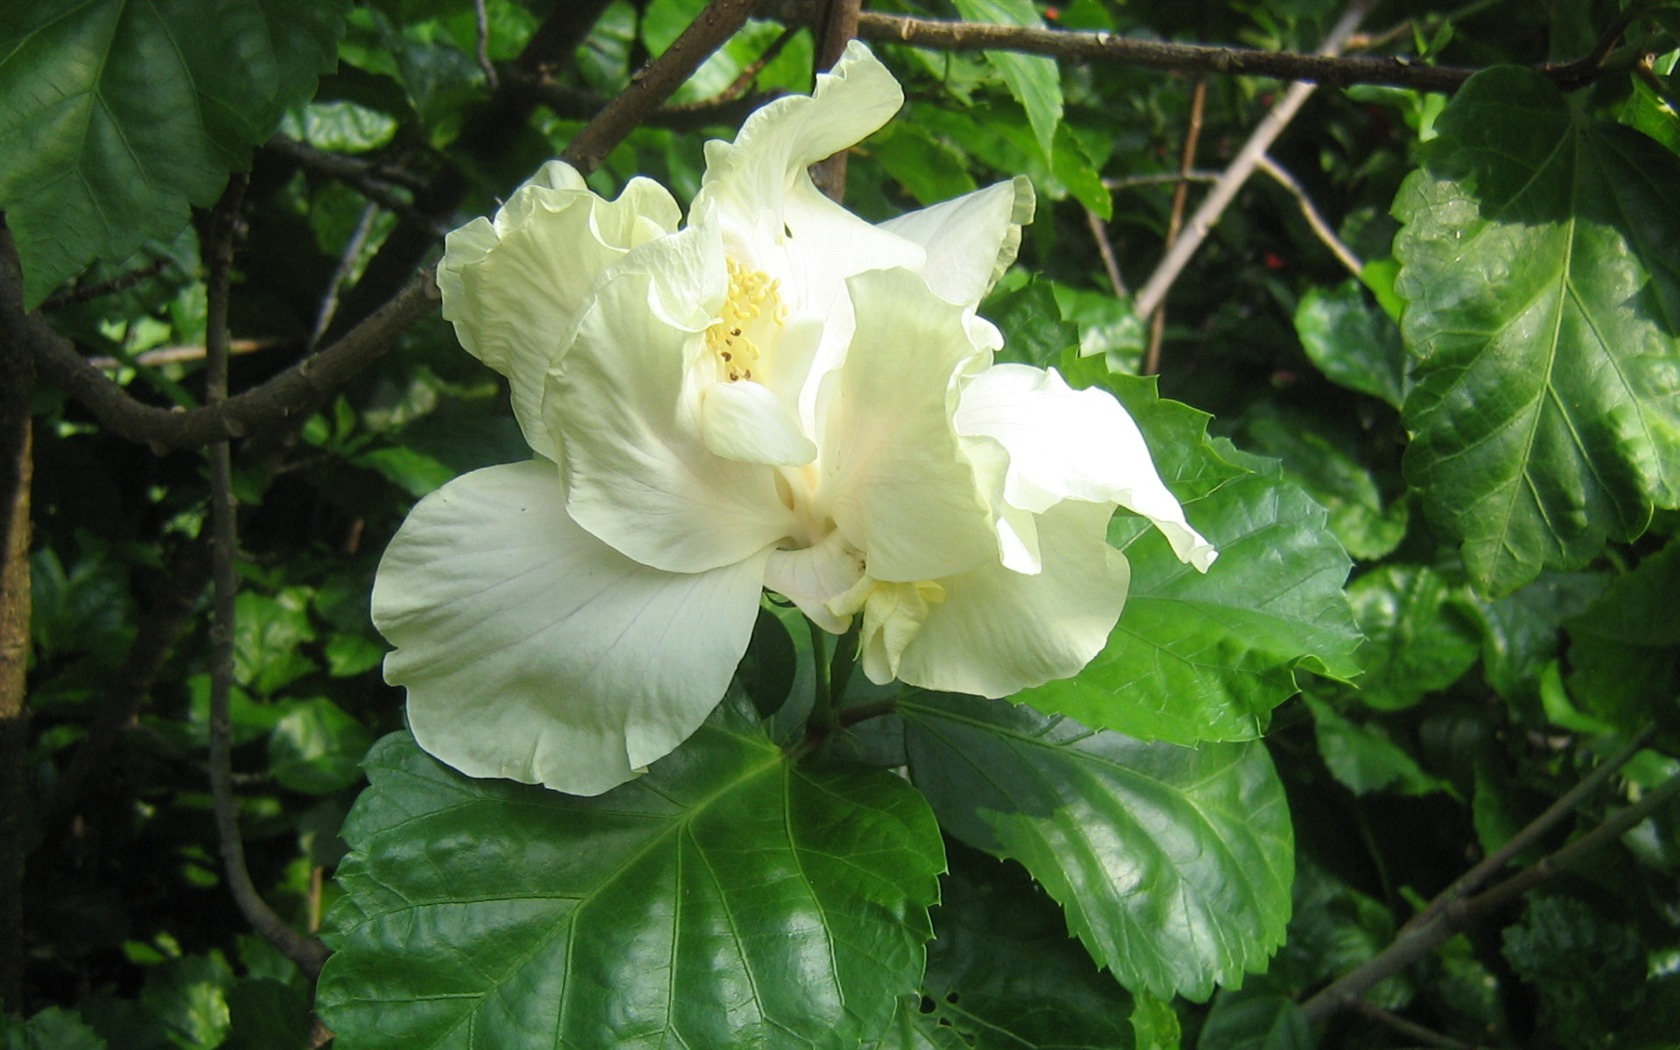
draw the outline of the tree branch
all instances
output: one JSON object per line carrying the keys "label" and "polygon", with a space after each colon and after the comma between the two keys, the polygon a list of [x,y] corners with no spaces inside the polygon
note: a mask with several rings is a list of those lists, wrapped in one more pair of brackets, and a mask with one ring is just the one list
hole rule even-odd
{"label": "tree branch", "polygon": [[702,63],[742,26],[757,4],[757,0],[713,0],[664,52],[632,76],[630,85],[597,114],[562,153],[562,158],[584,173],[592,172],[603,162],[608,154],[682,85]]}
{"label": "tree branch", "polygon": [[[1457,933],[1509,905],[1512,901],[1614,840],[1680,793],[1680,775],[1674,776],[1636,802],[1611,815],[1586,834],[1479,895],[1464,900],[1453,895],[1462,891],[1459,880],[1424,909],[1431,917],[1419,924],[1407,924],[1386,949],[1316,993],[1301,1006],[1308,1022],[1317,1023],[1358,1002],[1371,987],[1423,957]],[[1556,822],[1556,805],[1531,823],[1530,827]],[[1612,771],[1632,756],[1627,751],[1603,764]],[[1610,775],[1607,771],[1587,778],[1597,785]],[[1526,828],[1520,834],[1529,842],[1538,834]],[[1472,875],[1485,868],[1485,862],[1472,871]],[[1578,799],[1581,795],[1573,791],[1569,797]]]}
{"label": "tree branch", "polygon": [[[900,43],[928,49],[954,51],[999,50],[1038,54],[1069,61],[1100,61],[1187,73],[1257,76],[1338,86],[1367,83],[1451,93],[1480,69],[1426,65],[1392,57],[1313,55],[1222,46],[1193,45],[1131,39],[1110,33],[939,21],[865,11],[859,18],[858,36],[869,41]],[[1545,63],[1531,67],[1565,91],[1574,90],[1598,80],[1609,67],[1595,55],[1564,64]],[[784,9],[804,7],[796,3],[782,5]]]}
{"label": "tree branch", "polygon": [[[209,446],[214,610],[211,631],[211,677],[209,743],[209,776],[222,859],[230,891],[244,917],[266,939],[311,978],[317,976],[328,952],[318,940],[299,934],[273,911],[253,884],[245,859],[232,780],[230,700],[234,674],[235,612],[238,578],[235,566],[237,531],[231,472],[231,447],[224,439]],[[207,291],[207,405],[214,408],[227,401],[228,343],[227,311],[234,235],[245,179],[236,177],[212,214]]]}
{"label": "tree branch", "polygon": [[[1272,144],[1316,89],[1314,83],[1298,82],[1290,85],[1284,96],[1262,120],[1219,180],[1197,208],[1182,237],[1171,246],[1135,299],[1133,308],[1139,317],[1149,316],[1164,300],[1167,292]],[[1374,4],[1374,0],[1355,0],[1327,36],[1323,51],[1332,54],[1341,50]]]}
{"label": "tree branch", "polygon": [[[840,58],[850,41],[857,36],[862,0],[826,0],[821,21],[812,24],[818,29],[818,48],[814,73],[828,72]],[[810,166],[810,174],[817,188],[836,203],[843,203],[847,176],[848,150],[842,150]]]}
{"label": "tree branch", "polygon": [[436,290],[428,275],[411,281],[396,297],[333,344],[256,387],[214,405],[181,412],[140,403],[79,354],[69,340],[55,332],[37,313],[23,319],[24,338],[32,352],[40,378],[57,386],[88,408],[105,428],[127,439],[163,448],[194,449],[294,420],[312,400],[333,390],[394,347],[396,338],[415,321],[435,311]]}

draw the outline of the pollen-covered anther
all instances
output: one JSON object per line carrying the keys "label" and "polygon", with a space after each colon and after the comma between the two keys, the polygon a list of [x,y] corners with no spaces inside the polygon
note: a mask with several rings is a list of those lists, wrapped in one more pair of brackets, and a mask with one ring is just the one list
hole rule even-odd
{"label": "pollen-covered anther", "polygon": [[707,343],[716,356],[722,376],[729,382],[754,379],[754,369],[760,366],[762,351],[747,331],[763,317],[778,327],[786,323],[787,311],[778,294],[779,281],[760,271],[750,270],[732,260],[727,260],[729,283],[728,292],[719,320],[706,330]]}

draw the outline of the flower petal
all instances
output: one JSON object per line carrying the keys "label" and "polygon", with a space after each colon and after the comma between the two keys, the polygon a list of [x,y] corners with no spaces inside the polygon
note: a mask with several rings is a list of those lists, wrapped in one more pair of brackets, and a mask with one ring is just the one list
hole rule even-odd
{"label": "flower petal", "polygon": [[676,576],[625,559],[567,519],[556,467],[536,461],[474,471],[449,483],[418,503],[383,556],[373,591],[374,622],[397,649],[386,658],[386,679],[408,689],[408,717],[417,739],[428,752],[469,775],[506,777],[577,794],[598,794],[624,781],[686,739],[720,700],[746,647],[756,615],[765,556],[707,573]]}
{"label": "flower petal", "polygon": [[888,583],[941,578],[998,556],[990,513],[952,424],[957,374],[985,363],[986,355],[975,350],[962,323],[962,309],[933,295],[920,278],[905,270],[862,273],[847,283],[857,307],[858,327],[843,370],[830,377],[832,395],[824,406],[824,505],[840,532],[866,556],[869,576]]}
{"label": "flower petal", "polygon": [[956,415],[956,428],[965,438],[995,440],[1009,453],[1003,498],[1012,507],[1037,513],[1065,499],[1117,504],[1149,518],[1162,531],[1179,557],[1205,572],[1217,555],[1213,546],[1188,525],[1180,505],[1161,481],[1137,424],[1112,396],[1098,389],[1072,390],[1055,370],[1043,370],[1023,365],[1005,364],[992,367],[967,381]]}
{"label": "flower petal", "polygon": [[935,293],[950,302],[974,307],[1015,260],[1020,244],[1022,226],[1032,221],[1036,200],[1030,179],[1019,175],[1011,180],[886,221],[880,227],[918,243],[927,251],[927,261],[921,272]]}
{"label": "flower petal", "polygon": [[850,614],[837,614],[828,608],[828,603],[853,588],[863,576],[863,562],[858,552],[850,548],[836,531],[814,547],[772,551],[766,567],[764,586],[790,599],[817,627],[837,635],[847,630],[851,622]]}
{"label": "flower petal", "polygon": [[1042,571],[1029,576],[992,563],[940,581],[946,599],[930,605],[921,629],[898,657],[897,676],[906,683],[923,688],[996,697],[1077,673],[1104,647],[1124,604],[1131,572],[1124,556],[1106,543],[1106,528],[1113,506],[1069,501],[1061,503],[1039,517],[1038,527],[1044,553]]}
{"label": "flower petal", "polygon": [[[546,407],[550,427],[558,436],[569,514],[578,524],[631,559],[671,572],[700,572],[743,561],[791,533],[792,514],[777,496],[774,468],[722,458],[708,448],[702,437],[701,392],[693,387],[692,376],[712,366],[704,335],[673,324],[649,305],[654,298],[677,302],[679,285],[689,286],[688,302],[710,303],[714,313],[727,284],[721,252],[708,259],[685,244],[702,231],[690,230],[645,246],[600,282],[559,372],[553,375]],[[660,270],[657,282],[644,268]]]}
{"label": "flower petal", "polygon": [[802,431],[797,416],[768,388],[752,381],[712,383],[702,391],[702,430],[705,443],[717,456],[746,463],[800,466],[816,459],[817,448]]}
{"label": "flower petal", "polygon": [[598,275],[635,245],[675,229],[681,215],[675,202],[661,186],[647,179],[632,179],[617,200],[609,203],[590,192],[574,168],[552,161],[519,188],[491,221],[480,218],[449,234],[437,274],[445,318],[453,323],[461,345],[510,380],[512,409],[531,448],[552,460],[558,455],[541,410],[546,373],[560,360],[578,313]]}

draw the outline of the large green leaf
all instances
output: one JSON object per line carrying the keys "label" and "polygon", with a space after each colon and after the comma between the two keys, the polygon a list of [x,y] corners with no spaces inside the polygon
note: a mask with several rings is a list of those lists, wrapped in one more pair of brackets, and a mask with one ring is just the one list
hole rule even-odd
{"label": "large green leaf", "polygon": [[923,799],[903,780],[879,769],[793,765],[732,702],[648,775],[597,798],[578,798],[512,782],[464,778],[421,753],[407,734],[387,736],[368,756],[370,783],[343,828],[352,850],[338,874],[345,896],[330,915],[328,941],[336,950],[322,976],[318,1006],[343,1048],[570,1046],[589,1047],[854,1047],[885,1029],[899,996],[917,987],[943,855],[938,829]]}
{"label": "large green leaf", "polygon": [[1289,912],[1294,843],[1286,800],[1266,749],[1258,741],[1187,748],[1143,742],[1007,703],[952,696],[918,696],[902,700],[912,780],[926,793],[947,832],[994,855],[1019,861],[1064,909],[1070,930],[1125,987],[1159,996],[1208,997],[1216,983],[1238,986],[1245,972],[1258,971],[1282,941]]}
{"label": "large green leaf", "polygon": [[1637,131],[1584,118],[1549,82],[1529,71],[1501,67],[1479,74],[1463,87],[1438,123],[1439,135],[1396,198],[1395,211],[1405,224],[1395,243],[1403,267],[1396,287],[1408,301],[1402,324],[1416,383],[1403,408],[1414,437],[1405,466],[1439,526],[1462,543],[1463,558],[1478,588],[1495,597],[1510,592],[1546,568],[1576,568],[1598,553],[1608,538],[1630,539],[1645,529],[1654,505],[1680,505],[1680,261],[1680,159]]}
{"label": "large green leaf", "polygon": [[311,97],[317,75],[334,65],[345,0],[224,0],[209,10],[197,0],[34,0],[0,7],[0,201],[23,262],[26,304],[33,305],[92,260],[122,260],[147,237],[168,237],[187,223],[190,205],[209,206],[220,193],[230,173],[247,165],[251,146],[269,136],[284,110]]}
{"label": "large green leaf", "polygon": [[1480,636],[1473,621],[1473,607],[1463,595],[1463,585],[1453,589],[1445,578],[1427,566],[1387,564],[1361,576],[1346,588],[1357,622],[1367,639],[1359,654],[1362,671],[1359,697],[1367,706],[1391,710],[1412,707],[1430,693],[1447,688],[1468,671],[1480,652]]}
{"label": "large green leaf", "polygon": [[952,870],[944,880],[940,906],[934,913],[936,938],[930,946],[922,1027],[961,1033],[963,1047],[979,1050],[1129,1050],[1133,1045],[1129,998],[1066,933],[1066,924],[1059,909],[1018,865],[1001,862],[957,844],[951,851]]}
{"label": "large green leaf", "polygon": [[[986,51],[985,56],[1025,111],[1043,157],[1051,160],[1057,131],[1062,122],[1064,104],[1059,67],[1053,58],[1006,51]],[[1004,0],[953,0],[963,20],[972,22],[1024,26],[1042,26],[1042,21],[1034,5]]]}
{"label": "large green leaf", "polygon": [[1571,689],[1586,711],[1632,735],[1654,721],[1671,730],[1680,728],[1680,614],[1675,595],[1680,594],[1680,541],[1672,541],[1662,551],[1643,560],[1634,570],[1616,577],[1598,599],[1568,625],[1570,635]]}
{"label": "large green leaf", "polygon": [[1353,654],[1360,641],[1342,587],[1351,563],[1327,526],[1327,513],[1298,486],[1284,478],[1276,461],[1249,456],[1205,436],[1206,415],[1155,396],[1153,381],[1107,375],[1100,381],[1122,400],[1142,428],[1163,478],[1183,502],[1189,521],[1220,548],[1219,559],[1205,576],[1177,560],[1164,538],[1137,517],[1116,518],[1109,538],[1125,550],[1132,566],[1132,589],[1107,646],[1076,676],[1022,692],[1015,698],[1044,710],[1068,715],[1089,726],[1178,743],[1253,739],[1263,730],[1269,711],[1298,691],[1298,668],[1349,679],[1360,671]]}

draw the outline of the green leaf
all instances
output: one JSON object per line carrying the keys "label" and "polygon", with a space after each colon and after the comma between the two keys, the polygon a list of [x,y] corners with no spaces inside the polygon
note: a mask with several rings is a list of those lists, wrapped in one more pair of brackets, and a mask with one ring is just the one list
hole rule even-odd
{"label": "green leaf", "polygon": [[1334,777],[1358,795],[1394,788],[1401,795],[1423,795],[1438,791],[1453,792],[1450,784],[1423,771],[1414,758],[1396,744],[1380,726],[1369,723],[1355,724],[1324,702],[1308,700],[1314,719],[1319,751]]}
{"label": "green leaf", "polygon": [[1613,921],[1578,900],[1561,897],[1530,897],[1521,923],[1504,930],[1502,954],[1520,979],[1539,990],[1539,1020],[1555,1037],[1557,1045],[1586,1048],[1623,1046],[1613,1033],[1623,1030],[1639,1012],[1646,999],[1647,953],[1635,929],[1623,923]]}
{"label": "green leaf", "polygon": [[1394,322],[1368,300],[1363,284],[1351,279],[1332,289],[1313,287],[1303,294],[1294,314],[1295,330],[1308,357],[1327,378],[1342,386],[1380,399],[1397,408],[1402,404],[1409,386],[1404,372],[1405,360],[1399,331]]}
{"label": "green leaf", "polygon": [[1632,734],[1654,720],[1673,728],[1680,716],[1680,610],[1674,598],[1680,591],[1680,541],[1672,541],[1662,551],[1643,560],[1633,571],[1615,578],[1599,599],[1569,623],[1571,676],[1570,689],[1585,710]]}
{"label": "green leaf", "polygon": [[210,206],[221,192],[230,173],[248,165],[251,146],[269,136],[283,110],[312,96],[317,75],[333,67],[346,4],[339,0],[226,0],[208,17],[197,0],[44,0],[8,6],[0,21],[0,200],[23,263],[26,306],[35,306],[57,285],[96,259],[115,261],[130,255],[147,237],[168,238],[187,223],[190,206]]}
{"label": "green leaf", "polygon": [[940,907],[934,912],[935,938],[929,949],[924,1026],[954,1030],[972,1050],[1128,1050],[1133,1045],[1128,997],[1066,933],[1066,923],[1059,909],[1018,865],[1002,863],[958,844],[950,853],[951,871],[943,881]]}
{"label": "green leaf", "polygon": [[39,1011],[26,1021],[0,1016],[0,1050],[106,1050],[107,1042],[92,1029],[75,1013],[54,1007]]}
{"label": "green leaf", "polygon": [[1504,699],[1533,698],[1542,669],[1557,658],[1563,621],[1580,613],[1604,590],[1609,578],[1605,573],[1545,573],[1533,582],[1496,601],[1477,604],[1483,633],[1482,672],[1487,683]]}
{"label": "green leaf", "polygon": [[367,728],[328,699],[316,698],[299,704],[281,718],[268,742],[270,769],[277,782],[285,788],[311,794],[329,794],[355,783],[360,778],[360,763],[374,740]]}
{"label": "green leaf", "polygon": [[1341,586],[1351,563],[1326,526],[1326,512],[1298,486],[1284,479],[1277,462],[1245,455],[1205,436],[1206,415],[1156,397],[1153,380],[1104,375],[1102,384],[1117,394],[1141,427],[1163,478],[1183,502],[1189,522],[1218,546],[1221,556],[1205,576],[1178,561],[1163,537],[1138,518],[1121,514],[1111,527],[1110,540],[1125,550],[1132,567],[1131,593],[1106,647],[1076,676],[1017,693],[1016,700],[1074,718],[1087,725],[1178,743],[1252,739],[1263,730],[1269,711],[1298,691],[1298,669],[1349,679],[1360,671],[1353,654],[1360,640]]}
{"label": "green leaf", "polygon": [[248,590],[242,591],[236,600],[235,680],[258,695],[270,696],[283,687],[315,669],[315,663],[301,650],[305,644],[315,640],[315,632],[308,614],[308,590],[293,586],[271,596]]}
{"label": "green leaf", "polygon": [[415,497],[423,497],[454,478],[457,472],[451,467],[430,456],[406,446],[391,446],[364,453],[351,460],[355,464],[377,472]]}
{"label": "green leaf", "polygon": [[1198,1037],[1197,1050],[1311,1050],[1316,1045],[1311,1028],[1300,1007],[1291,1000],[1279,995],[1222,994],[1216,1000]]}
{"label": "green leaf", "polygon": [[1368,706],[1392,711],[1413,706],[1429,693],[1446,688],[1459,679],[1474,663],[1482,647],[1479,633],[1465,614],[1470,604],[1455,594],[1443,577],[1426,566],[1388,565],[1380,567],[1356,579],[1346,590],[1357,622],[1367,641],[1358,653],[1363,670],[1358,698]]}
{"label": "green leaf", "polygon": [[1680,195],[1680,159],[1637,131],[1581,117],[1552,85],[1530,70],[1498,68],[1477,75],[1460,90],[1439,122],[1440,137],[1424,152],[1424,169],[1409,177],[1397,197],[1399,289],[1408,302],[1402,325],[1417,384],[1405,401],[1403,418],[1416,436],[1405,457],[1406,472],[1441,528],[1458,541],[1473,582],[1490,597],[1507,594],[1546,568],[1577,568],[1599,552],[1608,538],[1628,540],[1643,532],[1655,506],[1680,505],[1680,302]]}
{"label": "green leaf", "polygon": [[336,950],[321,978],[318,1008],[343,1047],[665,1046],[850,1047],[885,1030],[899,996],[916,987],[943,855],[939,832],[924,801],[904,780],[880,769],[792,764],[758,727],[727,703],[691,739],[642,778],[596,798],[577,798],[527,785],[462,777],[422,753],[405,733],[386,737],[368,755],[369,788],[355,806],[342,832],[353,850],[338,872],[345,896],[329,915],[328,941]]}
{"label": "green leaf", "polygon": [[229,1037],[219,1050],[293,1050],[310,1045],[311,1024],[308,1000],[297,990],[277,981],[266,979],[251,979],[237,982],[227,995],[231,1029]]}
{"label": "green leaf", "polygon": [[230,1024],[227,992],[234,982],[232,970],[217,951],[204,956],[195,955],[175,958],[148,969],[140,997],[141,1003],[167,1024],[177,1045],[206,1048],[219,1047],[229,1034]]}
{"label": "green leaf", "polygon": [[1327,508],[1329,528],[1352,557],[1363,560],[1375,560],[1390,554],[1404,539],[1410,519],[1409,504],[1403,493],[1387,503],[1371,470],[1347,450],[1358,447],[1358,436],[1349,427],[1338,431],[1333,423],[1298,411],[1280,408],[1271,402],[1259,402],[1240,421],[1244,443],[1267,455],[1280,458],[1289,476],[1303,485],[1315,500]]}
{"label": "green leaf", "polygon": [[1016,705],[956,696],[920,695],[902,700],[912,781],[925,792],[948,833],[1002,858],[1018,860],[1065,910],[1069,929],[1125,987],[1158,996],[1206,999],[1216,983],[1239,986],[1245,972],[1258,972],[1282,940],[1290,909],[1293,839],[1284,792],[1262,743],[1205,744],[1195,749],[1145,743]]}
{"label": "green leaf", "polygon": [[[1054,156],[1054,141],[1063,116],[1063,99],[1059,67],[1052,57],[988,50],[984,56],[1004,81],[1012,96],[1022,105],[1044,158],[1051,160]],[[965,21],[990,24],[1039,27],[1043,24],[1035,6],[1007,0],[953,0],[958,12]]]}

